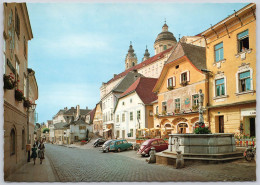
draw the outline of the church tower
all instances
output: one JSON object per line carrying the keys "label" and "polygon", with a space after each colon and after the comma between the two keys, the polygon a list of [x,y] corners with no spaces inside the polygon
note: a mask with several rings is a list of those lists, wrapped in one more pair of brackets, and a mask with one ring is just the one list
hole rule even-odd
{"label": "church tower", "polygon": [[137,63],[137,58],[135,53],[134,52],[133,45],[132,47],[132,42],[130,42],[130,44],[128,52],[125,59],[125,68],[126,70],[136,65]]}
{"label": "church tower", "polygon": [[150,58],[150,54],[147,48],[147,45],[146,48],[143,59],[141,60],[144,61]]}
{"label": "church tower", "polygon": [[173,33],[169,32],[168,30],[168,26],[165,20],[165,23],[162,28],[162,32],[158,34],[158,35],[154,43],[154,45],[155,55],[173,46],[176,46],[177,42],[176,38],[174,37]]}

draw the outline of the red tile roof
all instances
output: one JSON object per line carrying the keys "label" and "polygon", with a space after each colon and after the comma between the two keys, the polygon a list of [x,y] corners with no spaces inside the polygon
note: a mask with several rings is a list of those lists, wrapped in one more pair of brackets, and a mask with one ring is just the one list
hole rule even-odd
{"label": "red tile roof", "polygon": [[117,75],[113,78],[109,80],[106,84],[108,84],[126,75],[128,72],[139,69],[156,61],[164,57],[164,54],[168,53],[169,52],[170,52],[173,47],[171,47],[164,51],[144,61],[139,64],[136,64],[138,65],[132,67]]}
{"label": "red tile roof", "polygon": [[135,91],[143,102],[145,104],[149,104],[154,101],[157,100],[157,95],[154,93],[152,91],[158,79],[157,78],[153,78],[139,77],[125,92],[121,94],[120,98],[129,94]]}

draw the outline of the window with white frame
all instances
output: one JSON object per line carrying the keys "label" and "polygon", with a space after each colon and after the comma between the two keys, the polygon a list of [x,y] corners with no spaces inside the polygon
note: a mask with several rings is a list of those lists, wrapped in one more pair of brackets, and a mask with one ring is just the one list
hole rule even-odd
{"label": "window with white frame", "polygon": [[17,59],[16,60],[16,72],[19,76],[19,63]]}
{"label": "window with white frame", "polygon": [[133,112],[130,112],[130,121],[134,120],[133,119]]}
{"label": "window with white frame", "polygon": [[190,72],[189,71],[185,71],[181,73],[180,76],[180,84],[184,83],[185,82],[189,82],[190,80],[190,76],[189,78]]}
{"label": "window with white frame", "polygon": [[221,96],[225,95],[225,82],[224,78],[219,79],[215,80],[215,86],[216,96]]}
{"label": "window with white frame", "polygon": [[171,77],[172,78],[168,78],[168,82],[167,87],[173,87],[173,78]]}
{"label": "window with white frame", "polygon": [[176,98],[178,99],[175,99],[175,109],[179,109],[180,111],[180,98]]}
{"label": "window with white frame", "polygon": [[242,52],[248,49],[249,49],[249,37],[248,30],[246,30],[242,32],[237,35],[238,43],[238,52]]}
{"label": "window with white frame", "polygon": [[251,84],[250,71],[247,71],[239,73],[239,92],[245,92],[251,90]]}
{"label": "window with white frame", "polygon": [[163,112],[167,112],[167,102],[162,102],[162,110]]}
{"label": "window with white frame", "polygon": [[141,110],[137,111],[137,119],[140,120],[141,116],[141,111],[139,111]]}
{"label": "window with white frame", "polygon": [[198,94],[194,94],[193,96],[192,94],[192,102],[194,106],[197,106],[198,104],[199,95]]}
{"label": "window with white frame", "polygon": [[133,129],[130,129],[130,137],[133,137]]}
{"label": "window with white frame", "polygon": [[216,62],[220,61],[224,59],[223,46],[223,42],[220,43],[214,46],[215,59],[215,63]]}
{"label": "window with white frame", "polygon": [[159,114],[159,108],[160,107],[156,106],[156,114]]}

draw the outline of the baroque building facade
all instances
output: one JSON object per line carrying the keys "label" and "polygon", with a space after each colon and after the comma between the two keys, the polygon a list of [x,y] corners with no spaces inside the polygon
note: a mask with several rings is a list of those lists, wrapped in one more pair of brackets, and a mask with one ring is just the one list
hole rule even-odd
{"label": "baroque building facade", "polygon": [[211,77],[209,80],[209,104],[208,108],[210,119],[211,132],[222,133],[230,133],[243,134],[251,137],[255,137],[256,99],[256,13],[255,15],[256,5],[251,3],[226,18],[200,34],[205,38],[206,42],[207,69],[211,72]]}
{"label": "baroque building facade", "polygon": [[27,145],[33,144],[34,140],[34,116],[35,102],[38,98],[38,88],[35,73],[32,69],[28,68],[28,41],[32,39],[33,36],[26,4],[24,3],[3,3],[4,15],[4,33],[3,31],[4,39],[3,49],[4,65],[4,178],[8,177],[8,176],[21,166],[26,163],[28,155],[26,149]]}

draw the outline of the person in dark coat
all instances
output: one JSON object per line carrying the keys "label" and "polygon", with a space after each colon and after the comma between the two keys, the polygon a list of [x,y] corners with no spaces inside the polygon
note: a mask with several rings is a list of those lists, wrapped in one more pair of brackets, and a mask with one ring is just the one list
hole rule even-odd
{"label": "person in dark coat", "polygon": [[39,149],[38,154],[38,158],[40,158],[40,164],[42,164],[42,160],[44,159],[44,151],[45,147],[43,143],[43,140],[42,140],[39,145],[38,148]]}
{"label": "person in dark coat", "polygon": [[37,149],[37,148],[35,144],[34,144],[32,149],[32,153],[31,158],[33,158],[34,162],[34,166],[35,164],[35,163],[37,156],[37,151],[36,153]]}

